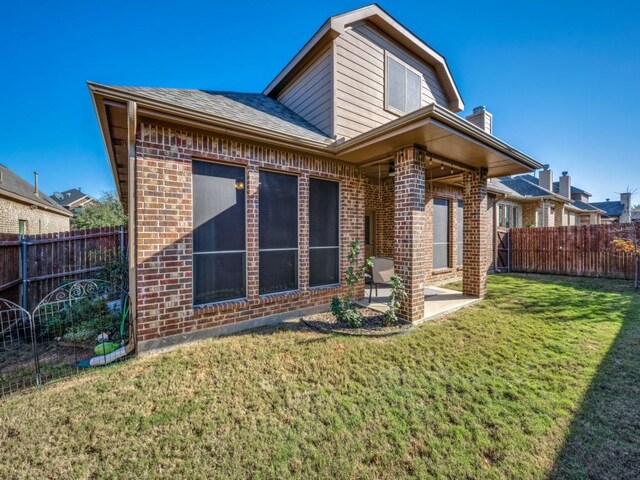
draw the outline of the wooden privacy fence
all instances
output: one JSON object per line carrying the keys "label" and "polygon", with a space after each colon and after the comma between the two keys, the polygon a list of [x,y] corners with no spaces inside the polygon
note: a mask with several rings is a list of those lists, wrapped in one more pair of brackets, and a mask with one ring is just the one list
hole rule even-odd
{"label": "wooden privacy fence", "polygon": [[640,224],[626,224],[587,225],[537,228],[516,228],[510,230],[510,271],[515,272],[542,273],[597,277],[634,279],[634,256],[629,253],[619,253],[612,247],[611,242],[619,238],[630,239],[635,228],[636,235],[640,235]]}
{"label": "wooden privacy fence", "polygon": [[0,234],[0,296],[21,306],[30,312],[42,298],[65,282],[78,279],[94,277],[107,259],[126,254],[126,230],[123,226],[102,228],[36,235]]}

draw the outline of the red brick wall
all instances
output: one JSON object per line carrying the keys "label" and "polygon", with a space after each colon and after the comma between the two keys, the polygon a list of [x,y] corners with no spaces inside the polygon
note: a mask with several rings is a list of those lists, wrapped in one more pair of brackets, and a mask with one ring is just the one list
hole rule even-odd
{"label": "red brick wall", "polygon": [[[445,269],[433,270],[432,248],[425,248],[424,252],[426,264],[425,281],[426,285],[437,285],[462,277],[463,268],[456,265],[458,244],[457,225],[457,200],[463,200],[463,188],[459,186],[441,183],[426,182],[426,203],[425,208],[426,216],[425,245],[431,245],[433,237],[432,208],[434,198],[444,198],[450,201],[450,267]],[[393,222],[394,204],[394,179],[384,179],[379,187],[377,180],[369,179],[365,185],[365,209],[370,210],[375,210],[377,218],[377,244],[376,255],[392,257],[394,248],[394,226]],[[489,228],[485,230],[485,240],[484,245],[486,249],[487,270],[493,269],[494,251],[495,214],[494,210],[495,196],[489,195],[487,203],[487,220],[489,224]]]}
{"label": "red brick wall", "polygon": [[[136,154],[137,290],[137,339],[142,350],[162,346],[161,338],[191,334],[198,331],[305,308],[328,304],[339,288],[309,288],[308,241],[309,230],[307,209],[309,176],[338,180],[341,186],[341,271],[347,267],[347,245],[354,240],[364,242],[364,182],[357,167],[333,161],[254,144],[144,122],[139,127]],[[222,162],[247,167],[247,298],[194,308],[192,304],[192,211],[191,158]],[[261,296],[258,292],[258,218],[257,201],[258,173],[260,167],[299,174],[300,221],[299,262],[299,292]]]}
{"label": "red brick wall", "polygon": [[468,172],[463,174],[464,180],[464,229],[463,274],[463,290],[465,294],[480,297],[484,296],[486,292],[487,267],[490,263],[489,251],[491,251],[487,244],[492,234],[489,219],[489,205],[487,191],[487,173],[485,169],[477,172]]}
{"label": "red brick wall", "polygon": [[383,257],[393,257],[394,247],[393,239],[394,235],[394,182],[393,178],[386,178],[379,183],[374,179],[367,179],[365,186],[365,210],[375,210],[376,220],[376,246],[375,255]]}

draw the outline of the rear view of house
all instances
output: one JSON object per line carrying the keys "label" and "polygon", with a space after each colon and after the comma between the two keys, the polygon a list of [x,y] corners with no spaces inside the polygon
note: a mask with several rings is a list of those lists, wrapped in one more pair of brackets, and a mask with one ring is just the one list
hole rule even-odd
{"label": "rear view of house", "polygon": [[403,278],[409,292],[400,314],[411,322],[424,317],[424,287],[462,276],[465,294],[483,297],[493,253],[495,193],[488,193],[488,178],[530,172],[541,164],[491,134],[493,118],[484,108],[476,109],[467,119],[455,114],[465,107],[445,59],[375,4],[328,19],[261,94],[163,88],[125,87],[89,84],[121,199],[130,213],[130,279],[139,351],[277,321],[315,309],[326,309],[332,297],[342,290],[349,243],[357,239],[371,255],[391,257],[397,274]]}
{"label": "rear view of house", "polygon": [[0,164],[0,233],[6,233],[26,235],[50,233],[69,231],[71,214],[38,188],[38,174],[34,173],[34,184],[31,184],[16,174],[5,166]]}

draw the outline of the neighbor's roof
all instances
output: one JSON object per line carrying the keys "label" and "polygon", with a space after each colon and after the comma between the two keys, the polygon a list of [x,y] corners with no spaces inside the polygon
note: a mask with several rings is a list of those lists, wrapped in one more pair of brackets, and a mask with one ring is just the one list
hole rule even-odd
{"label": "neighbor's roof", "polygon": [[67,190],[59,193],[63,198],[61,199],[56,196],[57,192],[54,193],[51,197],[55,202],[62,206],[67,207],[79,200],[86,197],[91,198],[89,195],[83,192],[79,189],[74,188],[74,189]]}
{"label": "neighbor's roof", "polygon": [[[572,185],[571,188],[571,194],[577,193],[582,194],[587,196],[591,196],[593,195],[584,190],[579,188]],[[553,183],[553,189],[555,193],[559,193],[559,181],[557,181]]]}
{"label": "neighbor's roof", "polygon": [[592,204],[576,200],[573,200],[573,205],[578,208],[585,211],[592,211],[597,212],[603,210]]}
{"label": "neighbor's roof", "polygon": [[553,193],[528,180],[528,178],[536,178],[530,175],[522,175],[514,177],[504,177],[500,178],[501,182],[508,187],[523,196],[528,197],[540,197],[553,196]]}
{"label": "neighbor's roof", "polygon": [[505,195],[511,198],[524,198],[524,196],[519,193],[515,190],[506,185],[500,178],[494,178],[487,184],[487,189],[492,192]]}
{"label": "neighbor's roof", "polygon": [[36,196],[34,186],[16,174],[4,165],[0,164],[0,194],[3,194],[15,200],[39,206],[63,215],[70,216],[69,212],[59,205],[50,197],[40,190]]}
{"label": "neighbor's roof", "polygon": [[114,86],[108,88],[126,93],[130,93],[153,100],[201,112],[256,127],[268,129],[272,131],[290,135],[313,141],[326,143],[334,141],[320,130],[278,101],[260,93],[248,93],[169,88]]}
{"label": "neighbor's roof", "polygon": [[619,201],[610,201],[606,202],[594,202],[590,204],[602,210],[609,216],[613,216],[617,217],[621,216],[624,212],[624,204]]}
{"label": "neighbor's roof", "polygon": [[464,103],[450,71],[445,58],[390,15],[376,3],[341,14],[330,17],[296,55],[264,90],[263,94],[275,96],[311,60],[334,39],[340,35],[351,25],[357,22],[367,21],[375,26],[421,60],[433,67],[441,80],[448,97],[452,111],[457,112],[464,109]]}

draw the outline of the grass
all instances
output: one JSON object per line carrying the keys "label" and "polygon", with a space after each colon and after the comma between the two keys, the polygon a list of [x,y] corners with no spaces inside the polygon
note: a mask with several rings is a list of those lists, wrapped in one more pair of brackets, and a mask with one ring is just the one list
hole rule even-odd
{"label": "grass", "polygon": [[640,468],[640,297],[620,282],[543,276],[492,276],[487,301],[420,327],[409,334],[385,339],[351,338],[320,334],[292,324],[204,342],[89,373],[36,391],[10,397],[0,405],[0,478],[337,478],[453,478],[458,479],[637,478]]}

